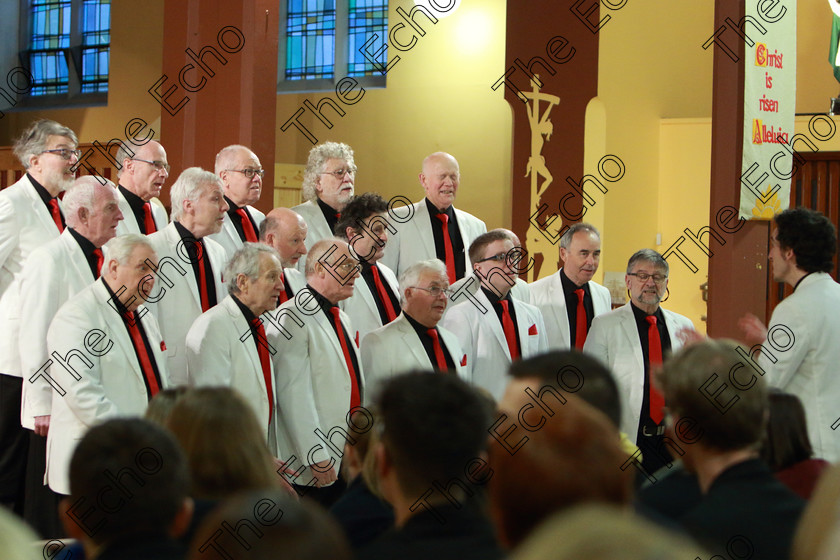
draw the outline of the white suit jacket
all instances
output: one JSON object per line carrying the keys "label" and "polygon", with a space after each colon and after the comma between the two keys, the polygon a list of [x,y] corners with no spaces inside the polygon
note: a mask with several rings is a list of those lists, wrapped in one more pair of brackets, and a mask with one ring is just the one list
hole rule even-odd
{"label": "white suit jacket", "polygon": [[[228,261],[233,255],[243,244],[236,229],[227,211],[224,216],[224,220],[222,228],[219,233],[206,236],[220,244],[225,250]],[[265,214],[252,206],[249,205],[244,207],[246,211],[255,221],[257,228],[255,232],[259,237],[259,226],[265,218]]]}
{"label": "white suit jacket", "polygon": [[[454,306],[444,317],[441,322],[442,326],[454,333],[468,357],[467,362],[472,364],[472,382],[488,390],[497,401],[501,398],[509,380],[508,369],[512,361],[501,323],[483,291],[479,290],[475,296],[476,302],[467,302]],[[526,358],[545,352],[547,348],[544,321],[539,310],[527,303],[511,299],[515,313],[521,349],[521,357]]]}
{"label": "white suit jacket", "polygon": [[[584,352],[601,360],[613,373],[621,398],[621,423],[620,430],[634,440],[638,431],[644,390],[644,359],[634,314],[629,301],[624,306],[594,318],[584,346]],[[663,308],[663,313],[671,344],[672,353],[681,348],[682,343],[676,335],[681,328],[694,328],[693,323],[688,318]]]}
{"label": "white suit jacket", "polygon": [[[383,326],[374,296],[366,281],[360,277],[355,282],[353,296],[339,303],[340,308],[347,313],[356,331],[359,342],[370,332]],[[388,284],[398,299],[400,293],[397,279],[392,271],[387,267],[381,264],[377,264],[382,280]]]}
{"label": "white suit jacket", "polygon": [[289,284],[293,293],[295,294],[306,286],[306,279],[303,273],[295,268],[283,268],[284,278],[284,282]]}
{"label": "white suit jacket", "polygon": [[[108,302],[109,294],[101,278],[71,298],[58,310],[47,334],[48,349],[65,358],[70,352],[77,355],[67,362],[79,375],[78,381],[63,365],[54,362],[48,371],[66,393],[62,396],[58,391],[53,391],[51,424],[47,439],[47,481],[54,491],[63,494],[70,494],[68,474],[70,460],[77,444],[89,428],[108,419],[127,416],[143,416],[148,403],[144,378],[128,332],[115,308]],[[162,348],[162,339],[157,322],[151,313],[145,312],[140,319],[148,338],[161,378],[162,388],[171,387]],[[87,365],[79,354],[89,361]]]}
{"label": "white suit jacket", "polygon": [[[319,240],[335,236],[333,231],[331,231],[320,207],[317,202],[317,198],[291,208],[295,212],[302,216],[307,224],[308,228],[305,244],[307,251]],[[303,255],[299,260],[296,266],[299,271],[305,272],[305,266],[307,255]]]}
{"label": "white suit jacket", "polygon": [[[185,349],[186,335],[193,323],[202,313],[199,292],[194,272],[185,247],[177,248],[183,242],[174,223],[148,237],[154,248],[159,262],[159,270],[147,306],[155,315],[160,326],[167,348],[168,367],[173,385],[183,385],[187,383],[187,363]],[[204,238],[202,243],[208,252],[214,278],[217,300],[221,301],[227,293],[222,277],[223,268],[227,262],[224,249],[217,243],[210,239]]]}
{"label": "white suit jacket", "polygon": [[[351,389],[349,373],[339,341],[333,326],[305,288],[292,300],[287,301],[271,314],[272,326],[266,326],[267,338],[275,351],[273,355],[275,376],[278,458],[288,462],[293,455],[297,460],[288,466],[294,470],[331,458],[338,474],[345,439],[336,433],[329,444],[316,434],[316,430],[325,435],[335,428],[346,429],[346,415],[350,411]],[[355,332],[346,314],[341,310],[340,318],[345,329],[352,339]],[[364,400],[364,383],[363,366],[354,342],[349,349],[357,356]],[[312,479],[307,470],[294,483],[304,485]]]}
{"label": "white suit jacket", "polygon": [[[545,320],[549,349],[554,350],[565,350],[572,347],[570,336],[570,328],[565,296],[559,269],[558,272],[534,282],[530,286],[530,303],[540,309]],[[588,282],[595,316],[611,311],[611,296],[609,290],[603,286],[593,281]]]}
{"label": "white suit jacket", "polygon": [[53,389],[44,377],[39,375],[34,381],[29,381],[49,359],[46,337],[50,324],[61,306],[95,280],[81,247],[68,228],[57,238],[34,250],[25,262],[20,281],[20,297],[21,315],[27,319],[20,323],[19,349],[23,376],[21,422],[24,427],[34,430],[34,416],[50,415]]}
{"label": "white suit jacket", "polygon": [[19,292],[17,282],[26,259],[34,249],[59,236],[59,231],[49,212],[25,173],[20,180],[0,192],[0,334],[0,374],[21,377],[20,358],[18,351],[18,333],[20,320]]}
{"label": "white suit jacket", "polygon": [[[764,343],[758,363],[766,373],[766,379],[769,384],[799,397],[805,409],[809,437],[815,456],[834,462],[840,460],[840,433],[836,432],[837,421],[840,416],[840,376],[837,371],[840,360],[840,286],[826,273],[816,272],[802,279],[795,291],[775,307],[769,324],[770,340]],[[774,362],[764,352],[773,356]]]}
{"label": "white suit jacket", "polygon": [[[395,376],[414,370],[432,371],[434,368],[415,330],[402,312],[394,321],[371,332],[362,339],[361,352],[368,390],[367,400],[369,403],[380,383]],[[466,381],[471,381],[471,365],[456,336],[445,328],[438,326],[440,337],[455,363],[457,375]]]}
{"label": "white suit jacket", "polygon": [[264,436],[272,449],[276,446],[274,428],[269,424],[270,410],[265,381],[256,345],[245,317],[236,302],[228,295],[220,303],[198,317],[188,332],[186,338],[187,372],[190,386],[225,386],[233,388],[240,392],[251,406],[264,432]]}
{"label": "white suit jacket", "polygon": [[[397,234],[391,234],[388,242],[385,247],[385,253],[381,262],[393,270],[398,278],[411,265],[419,261],[437,258],[429,211],[425,199],[412,205],[414,211],[412,217],[402,224],[390,216],[388,222],[396,228]],[[466,212],[453,208],[461,234],[464,247],[463,257],[466,271],[471,269],[468,256],[469,247],[474,239],[487,231],[485,223],[479,219]],[[408,209],[395,209],[393,213],[407,217]]]}
{"label": "white suit jacket", "polygon": [[[123,215],[123,219],[118,223],[116,233],[117,236],[129,233],[141,234],[141,231],[130,205],[121,191],[117,188],[117,193],[119,208]],[[168,223],[168,218],[166,210],[156,198],[150,200],[153,219],[158,231],[166,227]]]}

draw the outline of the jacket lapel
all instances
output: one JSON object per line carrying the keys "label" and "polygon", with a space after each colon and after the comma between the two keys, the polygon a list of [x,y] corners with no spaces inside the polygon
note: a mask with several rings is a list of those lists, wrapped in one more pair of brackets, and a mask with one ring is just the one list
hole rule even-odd
{"label": "jacket lapel", "polygon": [[482,290],[479,289],[476,294],[477,299],[487,310],[484,321],[485,321],[508,359],[511,360],[510,351],[508,347],[504,332],[493,307]]}
{"label": "jacket lapel", "polygon": [[621,327],[625,337],[625,341],[632,349],[634,358],[640,371],[644,371],[644,359],[641,347],[641,343],[635,321],[635,317],[629,301],[622,309]]}

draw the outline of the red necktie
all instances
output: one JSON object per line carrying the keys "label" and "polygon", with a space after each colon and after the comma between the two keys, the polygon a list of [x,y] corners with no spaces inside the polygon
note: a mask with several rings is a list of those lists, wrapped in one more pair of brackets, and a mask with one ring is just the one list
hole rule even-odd
{"label": "red necktie", "polygon": [[264,328],[259,318],[255,318],[252,323],[256,329],[258,337],[257,346],[262,372],[264,377],[266,390],[269,404],[269,421],[270,423],[273,415],[273,394],[271,368],[268,345]]}
{"label": "red necktie", "polygon": [[657,321],[656,316],[650,315],[645,318],[649,324],[648,335],[649,363],[649,388],[649,399],[650,417],[657,425],[662,421],[663,417],[664,398],[661,392],[656,389],[653,378],[654,366],[662,364],[662,353],[661,340],[657,326]]}
{"label": "red necktie", "polygon": [[147,235],[156,232],[157,228],[152,215],[151,205],[150,201],[143,204],[144,218],[144,222],[145,232]]}
{"label": "red necktie", "polygon": [[445,261],[447,269],[447,273],[450,283],[454,283],[457,279],[456,275],[454,257],[454,253],[451,239],[448,228],[448,214],[442,213],[437,215],[437,217],[442,223],[445,254]]}
{"label": "red necktie", "polygon": [[437,370],[440,372],[444,372],[448,371],[448,367],[446,361],[443,351],[439,341],[439,335],[436,328],[427,329],[427,334],[432,337],[435,356],[437,364]]}
{"label": "red necktie", "polygon": [[58,200],[55,198],[51,198],[49,201],[50,212],[53,219],[60,233],[64,232],[64,227],[60,210]]}
{"label": "red necktie", "polygon": [[103,254],[100,248],[96,248],[92,253],[97,257],[96,270],[94,275],[97,280],[100,276],[104,259]]}
{"label": "red necktie", "polygon": [[201,240],[196,240],[196,244],[198,248],[197,257],[199,268],[199,279],[198,286],[202,310],[203,313],[210,308],[208,291],[207,288],[207,279],[204,258],[204,253],[205,249]]}
{"label": "red necktie", "polygon": [[277,307],[283,303],[285,303],[289,299],[285,277],[284,273],[281,272],[281,281],[284,286],[279,295],[278,300]]}
{"label": "red necktie", "polygon": [[333,316],[338,338],[340,343],[349,374],[351,386],[351,396],[350,409],[360,406],[360,394],[357,377],[350,354],[350,351],[347,345],[345,333],[343,326],[341,322],[338,307],[331,307],[330,311]]}
{"label": "red necktie", "polygon": [[126,322],[132,342],[138,356],[142,372],[147,382],[151,396],[153,397],[160,391],[160,387],[154,372],[151,359],[148,353],[138,326],[140,319],[136,312],[133,312],[133,318],[128,318]]}
{"label": "red necktie", "polygon": [[584,306],[584,290],[580,288],[574,291],[578,298],[578,302],[576,316],[576,333],[574,347],[582,351],[586,338],[587,332],[587,323],[586,312]]}
{"label": "red necktie", "polygon": [[383,303],[385,308],[389,323],[397,317],[391,300],[382,282],[377,266],[373,265],[371,268],[373,279],[380,299]]}
{"label": "red necktie", "polygon": [[503,311],[502,316],[502,324],[504,333],[508,346],[512,361],[518,359],[520,355],[516,340],[516,331],[514,323],[510,314],[508,306],[509,302],[506,300],[501,300],[500,302]]}
{"label": "red necktie", "polygon": [[257,235],[251,222],[250,218],[244,208],[237,208],[236,213],[241,217],[241,223],[246,242],[251,242],[256,243],[258,239]]}

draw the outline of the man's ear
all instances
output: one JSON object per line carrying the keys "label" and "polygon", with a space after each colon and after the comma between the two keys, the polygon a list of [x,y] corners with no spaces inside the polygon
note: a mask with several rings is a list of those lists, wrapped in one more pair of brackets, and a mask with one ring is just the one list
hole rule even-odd
{"label": "man's ear", "polygon": [[559,249],[559,253],[560,257],[564,264],[567,261],[568,253],[567,249],[561,246]]}
{"label": "man's ear", "polygon": [[185,534],[192,520],[194,508],[194,500],[190,497],[185,497],[169,528],[169,535],[174,538],[178,538]]}
{"label": "man's ear", "polygon": [[70,517],[69,512],[72,506],[71,501],[69,497],[65,497],[60,500],[58,507],[58,511],[61,523],[67,535],[72,538],[81,541],[89,539],[89,537],[79,524]]}

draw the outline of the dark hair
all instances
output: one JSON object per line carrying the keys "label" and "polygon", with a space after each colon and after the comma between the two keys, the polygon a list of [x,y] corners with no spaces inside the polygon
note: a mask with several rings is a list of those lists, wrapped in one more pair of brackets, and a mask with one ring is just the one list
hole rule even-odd
{"label": "dark hair", "polygon": [[483,258],[483,253],[486,247],[492,243],[498,241],[511,241],[510,236],[505,232],[497,230],[490,230],[492,231],[480,235],[474,239],[469,248],[469,253],[470,263],[474,264]]}
{"label": "dark hair", "polygon": [[347,240],[346,230],[347,226],[356,231],[360,230],[359,222],[365,223],[372,216],[388,212],[388,203],[378,194],[373,192],[369,192],[358,196],[353,197],[341,212],[341,217],[337,222],[334,229],[334,233],[341,239]]}
{"label": "dark hair", "polygon": [[602,412],[612,421],[617,429],[621,424],[621,405],[617,385],[609,369],[598,360],[575,350],[553,351],[513,363],[509,371],[511,376],[516,379],[537,378],[546,383],[551,384],[562,392],[572,392],[576,395]]}
{"label": "dark hair", "polygon": [[[194,560],[266,560],[281,557],[303,560],[350,560],[352,555],[345,537],[335,520],[318,506],[305,500],[297,502],[282,490],[262,490],[237,495],[226,501],[205,519],[192,542],[190,558]],[[235,535],[230,531],[222,531],[222,522],[235,529]]]}
{"label": "dark hair", "polygon": [[403,492],[418,498],[436,481],[443,483],[463,475],[464,466],[486,449],[486,431],[491,422],[485,402],[472,387],[454,375],[413,372],[390,379],[382,387],[377,402],[382,433],[381,440],[392,463]]}
{"label": "dark hair", "polygon": [[784,469],[813,456],[813,452],[807,431],[807,425],[804,407],[798,397],[774,388],[769,391],[769,419],[764,443],[761,450],[761,457],[774,472]]}
{"label": "dark hair", "polygon": [[816,211],[801,207],[793,209],[788,209],[776,215],[774,219],[777,227],[777,237],[780,247],[784,249],[792,249],[796,257],[796,264],[798,268],[807,272],[830,272],[833,267],[833,258],[837,251],[837,235],[835,227],[827,217]]}
{"label": "dark hair", "polygon": [[104,494],[110,494],[108,515],[101,521],[97,521],[95,516],[81,528],[98,544],[122,538],[128,535],[146,532],[165,532],[169,528],[187,496],[190,482],[186,460],[174,437],[163,428],[147,420],[132,418],[111,420],[90,429],[76,447],[70,463],[69,471],[72,508],[83,511],[102,503]]}

